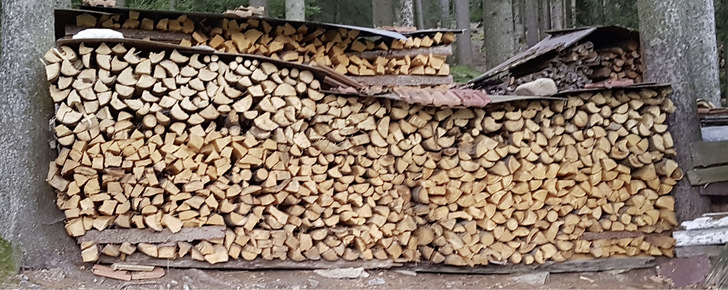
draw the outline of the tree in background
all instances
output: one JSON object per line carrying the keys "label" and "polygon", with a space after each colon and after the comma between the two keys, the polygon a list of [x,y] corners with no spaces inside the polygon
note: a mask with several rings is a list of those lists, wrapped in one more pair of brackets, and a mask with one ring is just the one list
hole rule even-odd
{"label": "tree in background", "polygon": [[305,14],[305,4],[304,0],[285,0],[285,4],[286,6],[285,11],[286,19],[299,21],[303,21],[306,19]]}
{"label": "tree in background", "polygon": [[456,56],[457,62],[462,65],[468,65],[472,63],[472,51],[470,23],[470,1],[466,0],[454,0],[456,20],[456,25],[457,29],[462,29],[463,33],[457,38],[456,47],[457,45]]}

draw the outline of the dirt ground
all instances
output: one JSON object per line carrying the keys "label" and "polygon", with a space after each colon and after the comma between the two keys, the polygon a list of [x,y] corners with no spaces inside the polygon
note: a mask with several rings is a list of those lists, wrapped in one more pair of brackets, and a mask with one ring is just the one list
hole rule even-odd
{"label": "dirt ground", "polygon": [[181,289],[185,290],[196,289],[485,289],[515,288],[542,289],[563,289],[567,288],[592,289],[662,289],[670,286],[656,276],[655,268],[627,271],[629,272],[616,271],[589,273],[550,274],[542,285],[539,281],[544,273],[501,275],[472,275],[430,274],[391,270],[368,270],[369,278],[341,279],[327,278],[310,271],[205,271],[193,269],[168,269],[166,276],[160,279],[140,282],[127,282],[113,280],[93,275],[89,269],[69,268],[50,269],[26,271],[1,284],[0,288],[33,289]]}

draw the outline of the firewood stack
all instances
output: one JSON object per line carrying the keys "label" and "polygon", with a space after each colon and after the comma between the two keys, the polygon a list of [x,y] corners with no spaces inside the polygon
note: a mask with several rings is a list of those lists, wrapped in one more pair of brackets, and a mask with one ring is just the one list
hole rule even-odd
{"label": "firewood stack", "polygon": [[528,67],[526,72],[515,71],[511,77],[507,78],[505,82],[497,83],[484,87],[489,93],[499,95],[512,94],[518,86],[542,78],[549,78],[554,80],[560,91],[583,89],[591,83],[630,80],[634,83],[641,83],[643,79],[643,69],[638,41],[626,41],[613,47],[596,49],[592,42],[587,41],[560,51],[557,56],[544,63],[536,70]]}
{"label": "firewood stack", "polygon": [[[105,15],[99,18],[89,14],[83,14],[77,17],[77,26],[87,28],[96,27],[166,32],[180,32],[190,36],[181,39],[179,44],[183,46],[207,46],[221,52],[263,55],[273,58],[303,64],[313,64],[331,68],[342,74],[353,76],[408,75],[421,76],[449,76],[450,72],[446,57],[452,54],[450,46],[455,40],[455,34],[451,32],[437,32],[420,37],[410,37],[405,40],[371,40],[360,35],[360,31],[342,28],[334,29],[327,29],[323,27],[309,27],[305,24],[292,23],[286,22],[279,25],[272,25],[268,21],[255,18],[245,19],[224,19],[212,27],[196,24],[184,14],[177,19],[162,19],[157,21],[141,16],[139,12],[131,11],[127,17],[120,15]],[[383,53],[375,58],[364,57],[363,52],[399,52],[395,57]],[[446,49],[435,50],[434,54],[427,49],[441,47]]]}
{"label": "firewood stack", "polygon": [[[48,183],[57,191],[57,204],[65,213],[67,234],[81,239],[92,231],[115,229],[143,229],[176,233],[190,228],[226,226],[224,237],[162,243],[98,243],[86,240],[81,243],[84,261],[96,261],[102,255],[123,259],[136,252],[158,259],[189,258],[214,264],[237,259],[354,261],[378,259],[400,262],[426,261],[451,265],[526,264],[562,261],[582,256],[605,257],[616,255],[672,255],[672,239],[658,235],[676,226],[671,188],[682,177],[665,120],[674,109],[667,90],[607,91],[570,96],[568,101],[531,101],[493,105],[484,109],[442,109],[377,98],[344,97],[320,93],[321,83],[311,72],[238,57],[226,61],[215,55],[190,55],[172,51],[149,52],[119,44],[75,47],[63,47],[49,51],[45,57],[51,96],[57,107],[55,134],[59,151],[58,158],[49,164]],[[599,235],[615,231],[633,233],[631,237],[617,239]],[[597,237],[584,238],[585,233],[596,233]]]}

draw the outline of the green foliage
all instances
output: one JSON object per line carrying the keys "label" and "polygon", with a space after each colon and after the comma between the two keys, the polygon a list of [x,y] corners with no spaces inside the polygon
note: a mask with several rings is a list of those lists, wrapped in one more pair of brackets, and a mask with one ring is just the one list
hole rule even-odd
{"label": "green foliage", "polygon": [[0,282],[3,280],[9,275],[16,272],[16,268],[15,261],[11,244],[7,241],[0,237]]}
{"label": "green foliage", "polygon": [[482,73],[469,66],[461,65],[456,65],[451,67],[450,71],[453,78],[456,83],[464,83],[482,74]]}

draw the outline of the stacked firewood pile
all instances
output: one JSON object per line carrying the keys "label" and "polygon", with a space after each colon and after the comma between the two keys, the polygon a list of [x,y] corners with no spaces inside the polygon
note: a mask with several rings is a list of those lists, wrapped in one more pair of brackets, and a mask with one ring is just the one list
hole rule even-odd
{"label": "stacked firewood pile", "polygon": [[[130,11],[128,17],[117,15],[105,15],[98,18],[87,13],[77,16],[77,26],[87,28],[95,27],[181,33],[189,36],[181,39],[178,43],[183,46],[206,46],[221,52],[263,55],[276,59],[305,64],[315,64],[333,69],[342,74],[354,76],[393,75],[449,76],[449,66],[446,62],[447,56],[451,54],[449,47],[455,40],[455,34],[451,32],[437,32],[419,37],[410,37],[405,40],[393,39],[372,40],[361,36],[359,30],[340,28],[309,27],[305,24],[285,23],[274,25],[265,20],[254,18],[246,19],[224,19],[214,26],[197,25],[184,14],[176,19],[163,19],[156,21],[140,16],[140,12]],[[412,51],[404,55],[400,53],[400,58],[383,54],[371,61],[361,55],[363,52],[379,52],[396,51],[401,52]],[[427,48],[446,47],[446,51],[439,54],[436,49],[434,54]]]}
{"label": "stacked firewood pile", "polygon": [[643,68],[638,41],[625,41],[612,47],[596,49],[592,42],[587,41],[560,51],[557,56],[544,63],[537,69],[529,67],[527,72],[516,72],[504,82],[491,85],[484,88],[491,94],[512,94],[518,86],[542,78],[549,78],[554,80],[560,91],[581,89],[593,83],[621,81],[627,81],[631,83],[641,83],[643,79]]}
{"label": "stacked firewood pile", "polygon": [[[120,45],[64,47],[47,52],[45,59],[51,95],[57,107],[55,132],[60,155],[49,167],[48,182],[57,191],[57,204],[65,213],[67,234],[80,239],[84,261],[95,261],[102,255],[124,258],[136,252],[159,259],[185,258],[219,264],[231,260],[389,260],[401,262],[426,261],[451,265],[526,264],[562,261],[584,255],[597,258],[618,255],[672,255],[673,239],[659,235],[676,225],[671,188],[682,177],[665,120],[674,109],[667,90],[607,91],[569,96],[567,101],[527,101],[494,105],[484,109],[442,109],[377,98],[344,97],[320,93],[322,84],[307,70],[283,68],[271,63],[242,58],[182,54],[176,51],[146,52]],[[166,238],[164,243],[130,242],[104,243],[85,238],[93,232],[115,229],[141,229],[179,233],[204,227],[223,227],[222,235],[189,241]],[[614,238],[610,232],[629,232],[631,236]]]}

